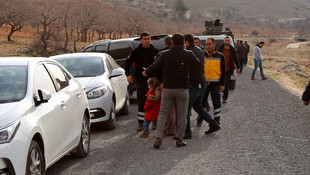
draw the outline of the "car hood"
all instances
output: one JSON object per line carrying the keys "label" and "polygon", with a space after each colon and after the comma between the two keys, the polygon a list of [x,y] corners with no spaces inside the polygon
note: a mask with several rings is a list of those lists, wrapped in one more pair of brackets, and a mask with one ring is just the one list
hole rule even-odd
{"label": "car hood", "polygon": [[84,87],[86,92],[88,92],[88,91],[98,87],[106,85],[107,79],[106,80],[105,76],[99,76],[95,77],[79,77],[75,79],[78,80],[80,84]]}
{"label": "car hood", "polygon": [[1,128],[13,122],[22,116],[27,110],[26,108],[27,108],[26,102],[27,101],[23,100],[18,102],[8,103],[0,104],[0,128]]}

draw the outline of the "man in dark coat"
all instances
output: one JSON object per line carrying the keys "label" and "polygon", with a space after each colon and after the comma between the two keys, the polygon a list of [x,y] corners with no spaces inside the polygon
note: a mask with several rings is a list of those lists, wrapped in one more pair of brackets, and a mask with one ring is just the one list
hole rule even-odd
{"label": "man in dark coat", "polygon": [[244,41],[244,45],[246,49],[246,58],[244,64],[245,65],[247,65],[248,59],[248,55],[250,51],[250,45],[246,42],[248,41]]}
{"label": "man in dark coat", "polygon": [[148,91],[148,87],[147,82],[148,79],[151,75],[145,78],[142,74],[143,71],[153,63],[156,57],[156,56],[159,52],[159,50],[152,45],[151,42],[151,38],[149,33],[146,32],[141,34],[140,38],[141,44],[136,48],[132,51],[128,59],[126,60],[125,65],[125,71],[127,78],[128,82],[131,83],[133,82],[133,78],[130,74],[130,69],[133,63],[135,63],[135,67],[134,74],[137,91],[138,111],[138,121],[139,125],[138,126],[137,131],[142,131],[143,129],[143,125],[145,112],[144,109],[144,105],[146,101],[146,97],[145,96]]}
{"label": "man in dark coat", "polygon": [[165,127],[166,119],[170,111],[173,104],[176,103],[177,107],[177,122],[176,145],[178,147],[185,146],[186,144],[183,140],[184,134],[186,127],[186,119],[188,107],[188,103],[189,97],[188,91],[190,75],[190,69],[196,65],[202,65],[198,58],[196,58],[192,51],[189,51],[184,48],[184,36],[181,34],[174,34],[172,37],[172,47],[166,51],[162,51],[159,56],[154,63],[143,72],[144,76],[155,73],[159,70],[163,70],[163,86],[161,102],[160,110],[157,123],[156,140],[153,147],[156,149],[159,149],[162,143],[163,133]]}
{"label": "man in dark coat", "polygon": [[191,67],[190,72],[191,76],[189,83],[189,101],[188,105],[187,122],[186,129],[184,137],[184,139],[191,139],[192,137],[192,132],[190,126],[190,120],[191,112],[192,108],[198,113],[200,117],[206,121],[210,126],[210,128],[217,128],[212,130],[212,132],[216,131],[220,129],[219,125],[211,116],[202,105],[202,100],[205,92],[207,88],[207,81],[205,76],[204,63],[204,54],[201,49],[197,46],[194,45],[194,39],[192,35],[191,34],[187,34],[186,36],[185,34],[185,45],[187,49],[192,51],[196,57],[200,60],[201,64],[202,65],[196,65],[196,67]]}
{"label": "man in dark coat", "polygon": [[310,80],[309,83],[306,87],[305,91],[303,92],[302,99],[304,102],[304,103],[305,106],[309,105],[310,97]]}
{"label": "man in dark coat", "polygon": [[237,42],[236,50],[238,59],[240,66],[240,73],[242,73],[243,69],[243,65],[245,61],[246,57],[246,49],[244,45],[243,44],[242,40],[240,40],[238,44]]}
{"label": "man in dark coat", "polygon": [[230,39],[228,36],[224,38],[224,44],[220,47],[218,51],[223,53],[225,57],[226,68],[226,72],[225,87],[223,98],[223,103],[227,103],[226,102],[228,98],[228,94],[230,86],[230,80],[231,76],[234,72],[234,65],[236,65],[239,73],[239,68],[240,68],[236,53],[235,49],[230,45]]}

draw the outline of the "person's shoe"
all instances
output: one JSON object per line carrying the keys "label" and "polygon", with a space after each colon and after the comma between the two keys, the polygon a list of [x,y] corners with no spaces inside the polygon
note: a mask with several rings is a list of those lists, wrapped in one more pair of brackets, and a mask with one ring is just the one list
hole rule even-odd
{"label": "person's shoe", "polygon": [[138,137],[143,138],[148,138],[149,136],[149,132],[145,130],[143,130],[143,133]]}
{"label": "person's shoe", "polygon": [[156,126],[153,122],[152,125],[152,130],[156,130]]}
{"label": "person's shoe", "polygon": [[262,80],[267,80],[268,78],[267,77],[263,77]]}
{"label": "person's shoe", "polygon": [[256,78],[255,77],[251,77],[251,80],[256,80]]}
{"label": "person's shoe", "polygon": [[191,133],[187,133],[185,132],[183,139],[192,139],[192,134]]}
{"label": "person's shoe", "polygon": [[223,100],[225,99],[223,99],[222,103],[227,103],[227,99]]}
{"label": "person's shoe", "polygon": [[210,106],[208,102],[206,106],[206,111],[209,112],[210,110]]}
{"label": "person's shoe", "polygon": [[211,125],[208,131],[205,131],[206,136],[207,135],[212,133],[221,129],[222,128],[218,125],[219,126],[216,126],[212,125],[214,126]]}
{"label": "person's shoe", "polygon": [[197,127],[201,127],[202,125],[202,121],[201,121],[197,119],[197,124],[196,125]]}
{"label": "person's shoe", "polygon": [[159,149],[162,143],[162,138],[156,138],[156,140],[153,146],[155,150],[156,149]]}
{"label": "person's shoe", "polygon": [[164,129],[163,134],[163,136],[168,136],[169,135],[169,131],[166,129]]}
{"label": "person's shoe", "polygon": [[215,117],[214,119],[219,125],[220,123],[220,117]]}
{"label": "person's shoe", "polygon": [[187,145],[187,143],[178,138],[176,138],[176,146],[179,147],[183,147]]}
{"label": "person's shoe", "polygon": [[135,130],[139,131],[142,131],[143,129],[143,123],[139,123],[138,128]]}

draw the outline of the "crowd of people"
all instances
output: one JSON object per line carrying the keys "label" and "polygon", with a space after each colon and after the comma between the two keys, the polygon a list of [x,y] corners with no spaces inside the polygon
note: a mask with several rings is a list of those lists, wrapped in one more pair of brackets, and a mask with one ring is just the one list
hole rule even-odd
{"label": "crowd of people", "polygon": [[[163,137],[171,135],[176,141],[176,147],[186,146],[184,139],[192,139],[191,124],[191,112],[193,108],[198,114],[196,127],[200,127],[203,121],[208,122],[209,128],[204,134],[209,134],[221,129],[220,125],[221,113],[221,103],[226,103],[228,98],[230,83],[230,78],[236,67],[238,72],[242,74],[243,66],[247,64],[250,47],[247,42],[238,41],[235,49],[231,44],[230,36],[224,38],[223,45],[219,47],[218,52],[215,48],[216,44],[213,38],[208,38],[203,46],[199,38],[189,34],[184,35],[175,33],[172,37],[168,36],[165,39],[165,47],[161,52],[151,44],[151,38],[149,33],[146,32],[141,34],[140,38],[141,44],[135,49],[132,52],[125,64],[125,71],[129,82],[133,82],[133,78],[130,74],[130,69],[133,63],[135,64],[134,76],[137,90],[138,112],[138,126],[137,131],[143,131],[140,135],[141,139],[149,137],[149,123],[153,123],[152,129],[156,129],[156,139],[153,147],[158,150],[163,142]],[[254,69],[252,73],[251,80],[255,80],[255,74],[258,67],[260,68],[260,73],[262,80],[266,80],[263,70],[262,61],[262,49],[264,42],[260,41],[254,48]],[[310,82],[303,96],[304,104],[309,104],[309,100]],[[211,94],[211,98],[214,110],[213,118],[209,113],[210,107],[208,100],[209,92]],[[221,92],[224,92],[221,100]]]}

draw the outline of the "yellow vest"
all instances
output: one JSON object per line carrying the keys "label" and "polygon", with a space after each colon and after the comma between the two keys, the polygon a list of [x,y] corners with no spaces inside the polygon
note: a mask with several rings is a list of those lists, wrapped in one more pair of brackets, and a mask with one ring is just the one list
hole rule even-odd
{"label": "yellow vest", "polygon": [[207,55],[206,53],[204,59],[205,65],[204,63],[205,76],[208,82],[220,82],[221,72],[221,57],[218,57],[221,55],[216,54],[216,51],[215,51],[211,54],[210,54],[206,51]]}

